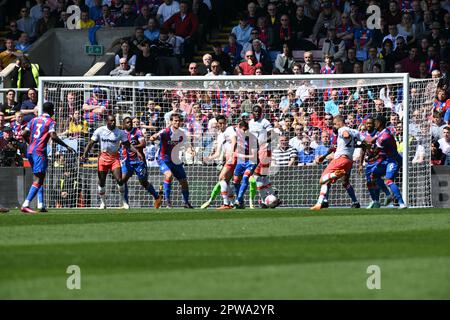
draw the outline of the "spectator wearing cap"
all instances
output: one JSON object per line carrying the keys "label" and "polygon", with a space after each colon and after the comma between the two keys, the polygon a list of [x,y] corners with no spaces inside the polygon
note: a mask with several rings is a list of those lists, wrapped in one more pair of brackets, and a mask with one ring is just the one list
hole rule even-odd
{"label": "spectator wearing cap", "polygon": [[341,17],[339,12],[333,8],[331,2],[325,1],[323,4],[323,11],[319,15],[317,20],[314,26],[311,38],[315,41],[322,37],[326,34],[326,30],[331,26],[338,26],[341,22]]}
{"label": "spectator wearing cap", "polygon": [[239,24],[232,29],[231,33],[235,34],[236,36],[236,41],[243,47],[251,38],[251,32],[254,28],[250,25],[249,25],[244,15],[240,15],[238,16],[239,20]]}
{"label": "spectator wearing cap", "polygon": [[327,55],[332,55],[334,59],[344,59],[345,55],[345,44],[344,40],[340,39],[337,38],[336,33],[336,27],[333,25],[328,27],[327,36],[327,37],[324,42],[322,50],[323,59]]}
{"label": "spectator wearing cap", "polygon": [[251,51],[247,51],[245,57],[245,61],[241,62],[238,66],[242,69],[243,75],[255,75],[256,68],[262,67],[262,64],[256,60],[254,53]]}
{"label": "spectator wearing cap", "polygon": [[439,41],[441,34],[441,26],[439,22],[436,21],[432,23],[431,32],[427,37],[428,41],[430,45],[436,47],[436,48],[439,47]]}

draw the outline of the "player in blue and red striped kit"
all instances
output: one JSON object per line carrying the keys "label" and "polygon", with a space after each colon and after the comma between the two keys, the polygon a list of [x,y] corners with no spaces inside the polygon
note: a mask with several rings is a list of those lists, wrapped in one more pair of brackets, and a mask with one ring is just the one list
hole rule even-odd
{"label": "player in blue and red striped kit", "polygon": [[[386,128],[386,118],[382,115],[378,115],[375,119],[375,127],[379,134],[372,140],[375,144],[374,156],[376,164],[370,173],[376,178],[377,183],[382,179],[378,179],[384,176],[388,187],[398,201],[400,209],[405,209],[406,207],[399,188],[394,181],[402,163],[402,157],[398,152],[395,138],[389,128]],[[382,186],[378,185],[381,189]]]}
{"label": "player in blue and red striped kit", "polygon": [[75,153],[76,151],[70,147],[59,138],[55,131],[55,121],[51,118],[54,114],[54,105],[50,102],[43,103],[43,114],[40,116],[32,119],[24,130],[22,134],[25,141],[29,141],[29,145],[27,151],[27,157],[31,165],[34,176],[34,180],[27,197],[22,206],[21,211],[25,213],[31,213],[33,214],[38,213],[30,208],[29,205],[36,195],[38,195],[38,209],[42,212],[47,212],[44,202],[44,188],[43,186],[48,164],[47,147],[50,138],[55,142],[66,148],[71,152]]}
{"label": "player in blue and red striped kit", "polygon": [[[161,195],[155,190],[153,186],[148,180],[148,170],[145,161],[140,160],[137,154],[133,151],[122,146],[121,151],[121,159],[122,181],[125,185],[124,196],[126,204],[129,204],[128,193],[128,187],[127,182],[132,176],[135,173],[142,187],[152,195],[154,199],[154,206],[157,210],[161,206],[162,200],[162,193]],[[132,127],[132,121],[131,117],[125,117],[123,120],[123,128],[131,145],[141,153],[141,158],[145,159],[143,149],[146,145],[145,139],[140,129]]]}
{"label": "player in blue and red striped kit", "polygon": [[180,127],[182,120],[181,115],[177,113],[173,113],[170,117],[170,126],[164,129],[150,137],[150,141],[160,140],[160,145],[158,163],[159,163],[160,171],[164,176],[164,181],[163,185],[164,195],[168,208],[172,208],[172,204],[170,199],[172,182],[174,177],[178,180],[181,186],[182,195],[184,204],[184,208],[192,209],[193,208],[189,201],[189,190],[187,178],[180,155],[181,149],[187,142],[187,135]]}
{"label": "player in blue and red striped kit", "polygon": [[[373,174],[373,172],[378,163],[375,158],[375,149],[372,144],[371,147],[363,148],[363,153],[361,156],[360,163],[361,173],[364,160],[366,161],[365,174],[367,183],[367,187],[372,200],[367,209],[376,208],[380,208],[380,188],[386,195],[385,201],[384,205],[387,206],[393,199],[392,195],[384,182],[381,176],[375,177]],[[365,123],[366,130],[362,134],[367,140],[372,139],[377,139],[378,135],[378,132],[375,128],[374,119],[370,116]]]}

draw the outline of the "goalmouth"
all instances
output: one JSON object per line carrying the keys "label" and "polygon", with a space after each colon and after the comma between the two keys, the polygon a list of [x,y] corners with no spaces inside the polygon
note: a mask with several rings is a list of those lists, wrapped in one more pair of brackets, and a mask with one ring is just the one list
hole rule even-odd
{"label": "goalmouth", "polygon": [[[278,133],[295,137],[295,133],[284,128],[289,119],[294,119],[292,128],[301,127],[303,135],[319,146],[323,141],[312,135],[318,127],[321,134],[329,129],[324,125],[325,105],[337,91],[339,112],[345,115],[349,124],[359,130],[368,116],[383,112],[392,124],[403,161],[398,180],[404,200],[409,207],[432,207],[431,186],[430,147],[431,143],[430,120],[438,79],[412,80],[407,73],[375,74],[309,75],[183,77],[40,77],[39,88],[39,109],[41,113],[42,102],[49,101],[55,103],[55,117],[58,133],[78,151],[77,157],[70,158],[63,148],[53,146],[49,151],[49,165],[46,185],[46,195],[50,207],[98,207],[96,180],[97,176],[95,152],[90,155],[91,162],[83,166],[78,159],[94,129],[105,124],[105,113],[115,113],[119,126],[122,119],[127,116],[137,119],[147,135],[166,127],[165,115],[173,108],[172,102],[177,101],[186,114],[185,125],[190,136],[191,148],[184,153],[184,160],[190,186],[191,201],[195,208],[208,199],[211,189],[215,184],[223,162],[205,162],[204,158],[213,152],[216,132],[212,118],[219,114],[224,114],[232,125],[240,115],[259,102],[264,105],[266,118],[271,121]],[[320,188],[318,181],[324,168],[324,164],[307,163],[288,167],[271,166],[270,179],[285,207],[309,207],[315,203]],[[370,201],[364,174],[358,171],[358,151],[355,151],[351,181],[361,205],[367,205]],[[128,181],[131,207],[150,207],[151,197],[140,186],[137,179],[133,177]],[[150,182],[157,187],[163,181],[155,162],[155,152],[159,146],[148,141],[146,155]],[[347,207],[352,203],[338,182],[331,190],[330,205]],[[103,115],[99,113],[84,117],[83,105],[95,102],[93,96],[94,88],[106,110]],[[114,182],[108,179],[107,188],[109,207],[121,206]],[[175,186],[172,201],[176,207],[182,203]],[[380,112],[375,105],[375,101],[383,101],[384,107]],[[80,132],[70,132],[76,121],[81,128]],[[420,111],[420,121],[411,118],[414,111]],[[272,148],[278,148],[278,138],[272,141]],[[79,120],[74,120],[74,111],[78,111]],[[400,123],[396,125],[393,113],[397,115]]]}

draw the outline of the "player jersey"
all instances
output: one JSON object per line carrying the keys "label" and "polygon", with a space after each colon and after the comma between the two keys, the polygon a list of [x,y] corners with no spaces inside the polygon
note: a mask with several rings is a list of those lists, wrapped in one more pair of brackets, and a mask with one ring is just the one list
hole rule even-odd
{"label": "player jersey", "polygon": [[179,129],[173,130],[169,127],[160,131],[159,135],[160,139],[159,159],[164,161],[168,161],[177,162],[181,163],[181,148],[187,141],[187,136],[183,129]]}
{"label": "player jersey", "polygon": [[[123,130],[127,137],[130,142],[130,144],[135,146],[139,144],[140,140],[144,139],[144,137],[140,129],[138,128],[132,128],[132,130],[131,131]],[[134,152],[122,146],[121,151],[121,156],[122,160],[136,161],[140,161],[138,155]],[[143,154],[143,148],[140,148],[141,153]]]}
{"label": "player jersey", "polygon": [[[247,131],[246,133],[241,130],[236,130],[236,134],[237,142],[236,152],[238,156],[238,160],[241,162],[256,163],[257,159],[256,151],[258,150],[258,140],[256,136],[252,133]],[[251,158],[242,158],[238,155],[250,155],[251,153],[255,156]]]}
{"label": "player jersey", "polygon": [[231,151],[231,140],[233,136],[236,136],[236,131],[234,127],[230,126],[226,128],[224,132],[220,132],[217,139],[217,147],[222,149],[225,153],[227,153]]}
{"label": "player jersey", "polygon": [[95,130],[93,134],[91,139],[96,142],[100,142],[100,146],[101,152],[106,152],[112,154],[118,153],[120,146],[121,142],[125,142],[128,141],[128,138],[124,131],[117,128],[111,131],[105,126],[101,126]]}
{"label": "player jersey", "polygon": [[261,145],[267,143],[270,145],[271,142],[269,138],[268,132],[272,130],[273,130],[273,128],[271,124],[268,120],[264,118],[261,118],[258,120],[253,119],[249,121],[249,132],[253,134],[258,139],[258,143]]}
{"label": "player jersey", "polygon": [[[365,155],[365,159],[366,163],[372,163],[376,160],[374,159],[376,155],[375,153],[375,149],[372,145],[370,148],[371,149],[367,149]],[[373,138],[376,140],[378,133],[378,132],[379,131],[375,130],[371,133],[370,133],[367,131],[365,131],[361,133],[363,137],[367,140],[370,138],[372,139]]]}
{"label": "player jersey", "polygon": [[382,161],[389,158],[390,159],[397,161],[401,158],[397,150],[397,146],[395,138],[391,131],[387,128],[386,128],[378,134],[376,141],[376,146],[380,149],[378,155],[377,161],[381,162]]}
{"label": "player jersey", "polygon": [[26,129],[30,131],[30,137],[29,144],[27,152],[29,154],[35,154],[41,156],[47,156],[47,145],[50,138],[50,133],[55,131],[55,121],[51,118],[49,114],[45,113],[40,116],[34,118],[28,122]]}
{"label": "player jersey", "polygon": [[[362,141],[365,139],[358,130],[352,129],[348,127],[343,127],[338,130],[337,139],[337,145],[334,157],[335,160],[341,156],[345,156],[352,160],[354,151],[358,141]],[[345,139],[342,134],[346,131],[349,133],[349,138]]]}

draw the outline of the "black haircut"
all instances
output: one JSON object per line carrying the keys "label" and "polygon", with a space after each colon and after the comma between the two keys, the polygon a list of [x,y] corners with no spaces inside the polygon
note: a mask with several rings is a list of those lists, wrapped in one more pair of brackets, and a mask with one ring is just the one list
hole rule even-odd
{"label": "black haircut", "polygon": [[129,116],[125,116],[127,117],[124,117],[122,121],[124,123],[128,118],[131,122],[132,120],[133,119]]}
{"label": "black haircut", "polygon": [[174,118],[178,117],[180,120],[180,121],[183,120],[181,114],[177,113],[172,113],[170,117],[171,122]]}
{"label": "black haircut", "polygon": [[238,127],[243,129],[248,130],[249,128],[248,122],[244,120],[241,120],[240,122],[239,120]]}
{"label": "black haircut", "polygon": [[219,120],[225,120],[226,122],[226,117],[223,115],[218,115],[216,118],[217,123]]}
{"label": "black haircut", "polygon": [[42,107],[43,113],[47,113],[51,115],[54,114],[54,107],[53,103],[49,102],[45,102]]}

